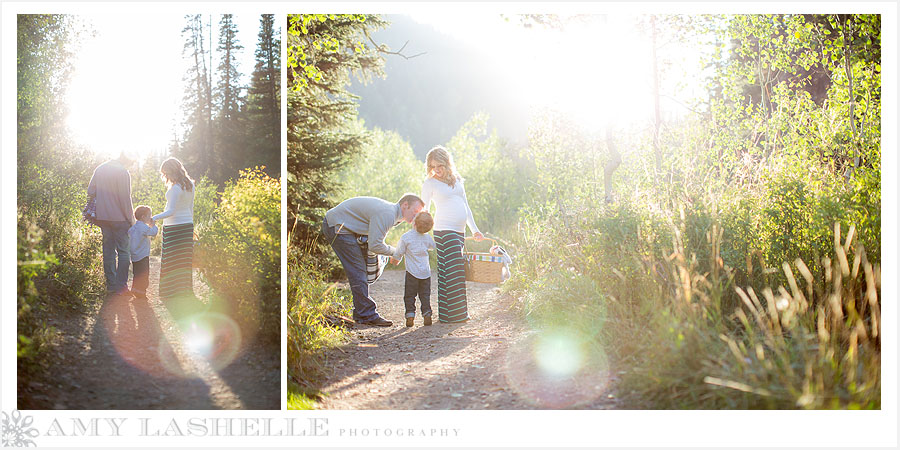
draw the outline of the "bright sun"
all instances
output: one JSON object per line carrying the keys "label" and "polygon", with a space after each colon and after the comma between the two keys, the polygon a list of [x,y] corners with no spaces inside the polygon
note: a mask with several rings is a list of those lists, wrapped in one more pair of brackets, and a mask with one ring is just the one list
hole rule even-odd
{"label": "bright sun", "polygon": [[456,15],[442,10],[441,12],[414,14],[414,20],[428,24],[489,54],[494,66],[486,69],[502,77],[505,89],[509,89],[516,98],[525,99],[532,109],[550,108],[567,114],[587,131],[595,133],[604,130],[609,125],[618,126],[646,122],[652,113],[650,78],[650,48],[647,39],[635,30],[631,18],[592,16],[566,21],[564,29],[551,29],[539,26],[524,27],[514,15],[507,20],[499,15]]}
{"label": "bright sun", "polygon": [[183,72],[181,60],[180,34],[177,28],[162,26],[151,36],[136,32],[132,24],[117,17],[92,16],[83,18],[96,32],[95,36],[86,38],[76,55],[75,70],[68,91],[69,114],[67,123],[75,139],[96,153],[112,157],[125,150],[133,158],[142,159],[151,155],[164,153],[175,134],[175,125],[181,122],[179,108],[183,91],[180,84]]}

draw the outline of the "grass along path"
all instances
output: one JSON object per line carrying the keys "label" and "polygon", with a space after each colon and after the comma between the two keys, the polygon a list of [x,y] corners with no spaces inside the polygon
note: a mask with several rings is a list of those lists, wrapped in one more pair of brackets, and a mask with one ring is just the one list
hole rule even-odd
{"label": "grass along path", "polygon": [[495,285],[469,282],[467,292],[470,321],[462,324],[445,324],[437,321],[436,274],[432,281],[432,306],[435,318],[433,326],[425,327],[419,314],[412,329],[405,326],[403,298],[404,270],[389,270],[370,288],[380,314],[394,323],[392,327],[353,326],[350,343],[326,352],[327,375],[321,389],[323,395],[317,407],[324,409],[612,409],[620,407],[612,390],[608,368],[587,362],[572,371],[562,373],[546,366],[547,362],[535,356],[545,341],[543,333],[529,328],[514,309],[515,299],[501,293]]}
{"label": "grass along path", "polygon": [[[47,322],[59,330],[60,338],[53,353],[48,356],[49,364],[38,376],[18,380],[18,409],[278,409],[280,405],[280,353],[277,348],[253,344],[236,355],[229,365],[202,356],[186,347],[183,330],[175,322],[171,312],[158,298],[159,257],[151,257],[151,274],[148,301],[124,296],[114,296],[96,304],[89,314],[66,310],[57,311]],[[201,299],[208,297],[209,288],[194,273],[194,292]]]}

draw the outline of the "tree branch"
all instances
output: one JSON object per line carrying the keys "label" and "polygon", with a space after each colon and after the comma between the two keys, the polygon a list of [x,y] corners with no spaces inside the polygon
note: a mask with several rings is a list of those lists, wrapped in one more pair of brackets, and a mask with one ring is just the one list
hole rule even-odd
{"label": "tree branch", "polygon": [[392,51],[388,50],[386,44],[379,44],[374,41],[371,37],[368,31],[365,31],[366,38],[368,39],[378,52],[394,55],[400,56],[408,60],[425,54],[427,52],[423,52],[410,56],[406,55],[402,53],[406,46],[407,46],[409,42],[408,39],[398,51]]}

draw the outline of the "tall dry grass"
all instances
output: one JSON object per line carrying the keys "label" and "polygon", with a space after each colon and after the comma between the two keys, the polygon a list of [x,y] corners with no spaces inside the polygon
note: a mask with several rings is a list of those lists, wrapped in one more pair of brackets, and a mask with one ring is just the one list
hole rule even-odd
{"label": "tall dry grass", "polygon": [[329,271],[328,263],[315,250],[317,244],[313,238],[288,248],[287,333],[288,377],[289,384],[288,409],[313,409],[318,395],[317,384],[325,370],[325,349],[339,344],[346,338],[346,330],[342,325],[341,316],[349,316],[352,306],[352,301],[348,290],[339,287],[338,283],[328,280],[326,275]]}

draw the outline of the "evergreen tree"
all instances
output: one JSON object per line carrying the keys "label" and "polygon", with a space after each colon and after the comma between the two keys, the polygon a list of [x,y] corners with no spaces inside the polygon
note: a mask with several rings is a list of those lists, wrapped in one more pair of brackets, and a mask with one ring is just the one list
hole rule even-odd
{"label": "evergreen tree", "polygon": [[260,21],[257,46],[255,52],[255,67],[252,74],[247,103],[247,135],[252,147],[259,151],[254,152],[256,158],[255,162],[266,167],[265,171],[272,177],[280,177],[280,132],[281,128],[280,99],[280,34],[275,24],[273,14],[262,14]]}
{"label": "evergreen tree", "polygon": [[209,175],[216,183],[221,184],[230,179],[237,177],[240,170],[246,168],[248,157],[250,152],[246,151],[244,127],[240,115],[240,74],[237,68],[238,53],[243,48],[237,37],[237,29],[231,14],[224,14],[219,23],[219,38],[217,50],[219,54],[217,70],[218,81],[214,96],[216,110],[215,121],[217,155],[221,155],[215,165],[211,166]]}
{"label": "evergreen tree", "polygon": [[239,51],[243,49],[237,37],[237,28],[232,19],[232,14],[224,14],[219,23],[219,29],[220,35],[217,49],[220,53],[219,64],[217,68],[219,79],[215,96],[217,109],[217,117],[229,121],[234,120],[238,114],[240,94],[239,80],[241,75],[236,66],[236,61]]}
{"label": "evergreen tree", "polygon": [[371,48],[363,43],[371,31],[386,24],[378,15],[314,15],[296,14],[288,16],[288,81],[290,89],[288,93],[288,184],[288,231],[295,242],[311,242],[326,210],[332,205],[327,194],[337,188],[334,180],[336,171],[346,163],[349,157],[359,151],[366,138],[365,131],[349,131],[357,113],[356,97],[347,91],[351,72],[364,81],[374,74],[382,75],[383,58],[377,53],[380,49]]}
{"label": "evergreen tree", "polygon": [[185,137],[178,151],[173,154],[189,167],[191,173],[198,176],[209,174],[217,159],[213,155],[212,126],[212,104],[210,74],[206,61],[207,53],[204,43],[204,25],[201,15],[186,15],[187,23],[182,31],[185,41],[183,52],[191,63],[184,78],[186,85],[184,100],[184,107],[188,113],[185,122]]}

